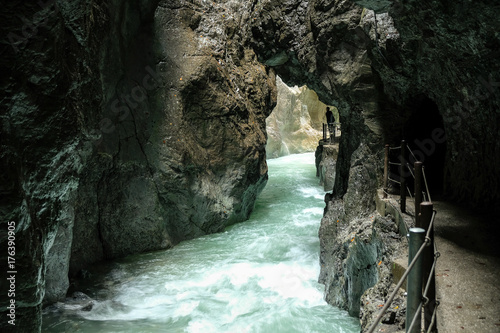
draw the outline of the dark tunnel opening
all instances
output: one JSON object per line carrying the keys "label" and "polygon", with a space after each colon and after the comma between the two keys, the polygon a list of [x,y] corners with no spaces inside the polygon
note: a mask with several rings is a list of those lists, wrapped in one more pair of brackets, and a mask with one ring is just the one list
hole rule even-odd
{"label": "dark tunnel opening", "polygon": [[[419,161],[423,162],[424,170],[431,196],[434,198],[443,194],[444,177],[446,146],[446,140],[443,119],[435,102],[430,99],[426,96],[420,95],[411,101],[410,108],[411,114],[404,125],[403,130],[403,137],[406,141],[411,151],[408,155],[408,162],[413,166],[414,161]],[[407,182],[410,190],[413,194],[413,180]]]}

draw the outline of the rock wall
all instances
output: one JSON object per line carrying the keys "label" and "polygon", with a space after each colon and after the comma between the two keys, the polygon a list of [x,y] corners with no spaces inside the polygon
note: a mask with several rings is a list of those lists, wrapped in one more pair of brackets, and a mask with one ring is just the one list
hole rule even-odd
{"label": "rock wall", "polygon": [[[406,138],[420,157],[432,162],[436,156],[445,156],[429,173],[435,173],[445,196],[477,208],[498,208],[500,175],[496,171],[500,161],[498,82],[500,78],[498,4],[492,1],[460,2],[443,1],[333,0],[222,0],[207,2],[199,0],[80,1],[10,2],[2,10],[1,143],[1,247],[6,249],[8,220],[16,223],[16,317],[19,331],[39,331],[42,300],[52,301],[63,297],[70,276],[97,260],[172,246],[181,240],[221,230],[227,225],[245,219],[266,180],[265,147],[265,121],[276,102],[275,73],[289,86],[306,84],[327,104],[338,107],[342,128],[334,189],[321,227],[322,263],[321,279],[326,285],[328,300],[355,313],[360,290],[381,279],[373,261],[384,257],[385,240],[368,223],[374,211],[374,198],[380,182],[383,145]],[[344,247],[349,237],[334,241],[337,220],[363,244]],[[7,284],[2,280],[0,305],[5,319]],[[353,253],[345,265],[338,265],[335,258],[349,257]],[[337,286],[333,276],[344,277]],[[370,260],[361,260],[360,254],[367,254]],[[2,252],[0,260],[6,262],[6,252]],[[436,119],[425,128],[426,119]]]}
{"label": "rock wall", "polygon": [[325,191],[330,191],[333,189],[335,178],[336,163],[338,155],[338,144],[324,144],[323,145],[321,141],[316,150],[315,155],[316,175],[319,179],[319,184],[322,185]]}
{"label": "rock wall", "polygon": [[[416,155],[428,165],[427,173],[445,199],[458,201],[475,208],[497,209],[499,198],[499,173],[494,171],[500,157],[500,144],[493,137],[499,134],[499,65],[494,60],[497,56],[500,39],[497,32],[500,24],[494,17],[499,5],[490,1],[458,3],[437,1],[412,2],[376,0],[358,1],[282,1],[261,1],[252,24],[253,46],[262,62],[272,66],[287,85],[306,84],[317,92],[323,102],[337,106],[343,126],[336,169],[336,179],[332,195],[327,197],[327,207],[320,231],[322,268],[320,279],[326,286],[326,300],[347,309],[354,315],[359,312],[358,300],[364,289],[384,279],[372,264],[382,257],[389,258],[391,247],[376,239],[378,234],[369,222],[370,216],[376,216],[374,205],[376,190],[381,182],[384,143],[398,144],[401,139],[406,139]],[[359,236],[364,246],[355,245]],[[366,255],[370,258],[369,263],[359,255]],[[354,232],[351,239],[344,234]]]}
{"label": "rock wall", "polygon": [[[277,104],[271,114],[266,120],[266,129],[268,136],[266,148],[266,153],[268,158],[273,158],[298,153],[311,152],[315,150],[318,142],[323,136],[323,129],[322,124],[326,122],[325,114],[327,106],[319,100],[317,94],[305,86],[299,87],[287,87],[278,76],[276,81],[277,85]],[[339,118],[338,113],[335,107],[329,106],[337,119]]]}
{"label": "rock wall", "polygon": [[[423,160],[432,158],[444,132],[446,139],[443,185],[447,196],[477,207],[492,207],[492,203],[498,202],[498,177],[492,169],[497,162],[499,146],[492,136],[498,134],[498,65],[494,62],[500,40],[496,30],[498,23],[493,17],[498,4],[481,0],[478,5],[447,3],[428,1],[424,3],[404,3],[400,1],[351,1],[288,1],[284,3],[269,0],[260,2],[255,8],[252,30],[253,37],[252,44],[262,62],[272,66],[287,85],[300,85],[305,83],[318,94],[323,102],[338,106],[345,135],[340,147],[338,194],[342,195],[347,190],[350,157],[362,141],[368,144],[373,154],[378,154],[384,143],[397,144],[401,138],[406,138]],[[434,104],[438,114],[442,119],[442,129],[439,124],[423,137],[412,136],[416,125],[422,126],[421,118],[427,119],[429,104]],[[492,195],[487,198],[480,198],[480,189]],[[372,11],[359,5],[380,10],[377,15]],[[454,168],[457,163],[465,167]],[[484,123],[484,131],[478,129]]]}
{"label": "rock wall", "polygon": [[[48,303],[64,298],[71,277],[98,260],[114,258],[132,253],[171,247],[182,240],[221,230],[228,225],[246,219],[252,210],[255,199],[267,181],[265,120],[277,102],[274,72],[258,62],[254,53],[245,43],[246,29],[251,4],[228,1],[207,4],[203,1],[110,1],[98,3],[93,1],[10,3],[2,9],[2,74],[2,162],[1,247],[7,248],[7,221],[16,223],[16,327],[19,331],[36,332],[40,330],[42,300]],[[3,319],[10,300],[6,297],[8,286],[3,278],[0,303]],[[0,326],[7,331],[13,327],[2,319]],[[6,252],[2,251],[1,260],[7,263]]]}
{"label": "rock wall", "polygon": [[[1,14],[3,24],[1,29],[2,49],[1,113],[2,135],[0,154],[1,168],[1,248],[0,261],[7,263],[7,222],[15,224],[14,252],[8,254],[15,259],[12,270],[16,271],[14,287],[7,285],[4,277],[0,283],[1,326],[3,331],[34,332],[39,331],[41,320],[40,315],[42,300],[45,296],[50,300],[64,295],[68,285],[68,268],[73,226],[78,205],[78,191],[81,174],[91,153],[89,147],[93,147],[83,139],[85,124],[95,119],[96,115],[94,111],[99,109],[101,92],[98,74],[98,60],[93,53],[98,47],[99,35],[89,33],[88,28],[96,32],[106,29],[105,11],[97,6],[89,8],[84,2],[56,5],[54,1],[44,2],[11,2],[3,6]],[[6,311],[16,317],[8,317],[15,322],[8,324]],[[14,303],[14,313],[6,307]],[[89,21],[90,14],[95,18]]]}
{"label": "rock wall", "polygon": [[[82,200],[91,200],[98,205],[83,205],[82,220],[77,220],[70,273],[76,272],[87,263],[102,258],[113,258],[135,252],[169,247],[183,240],[222,230],[225,226],[246,219],[251,211],[256,196],[266,183],[265,145],[266,141],[264,121],[274,105],[276,97],[273,75],[257,62],[251,50],[243,48],[236,40],[241,37],[235,26],[245,12],[231,10],[232,2],[206,5],[202,2],[168,1],[145,4],[128,4],[111,11],[115,15],[109,42],[103,54],[103,64],[100,69],[105,93],[98,138],[94,142],[97,155],[103,165],[103,171],[96,177],[94,171],[88,174],[95,186],[88,189],[97,195],[90,195],[86,188],[82,194]],[[127,40],[113,40],[112,36],[121,35],[129,36]],[[89,254],[88,243],[95,245]]]}

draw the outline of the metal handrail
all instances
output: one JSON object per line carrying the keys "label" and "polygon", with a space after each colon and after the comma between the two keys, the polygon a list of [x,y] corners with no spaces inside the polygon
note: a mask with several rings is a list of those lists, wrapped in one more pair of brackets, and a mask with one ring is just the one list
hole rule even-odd
{"label": "metal handrail", "polygon": [[407,148],[412,155],[414,157],[415,161],[419,161],[418,160],[409,146],[408,144],[407,147]]}
{"label": "metal handrail", "polygon": [[411,174],[414,179],[415,177],[415,176],[413,172],[412,171],[411,165],[408,163],[406,165]]}
{"label": "metal handrail", "polygon": [[424,180],[424,181],[426,188],[427,194],[429,198],[429,201],[432,202],[431,196],[429,190],[427,181],[425,173],[425,167],[422,167],[422,172]]}
{"label": "metal handrail", "polygon": [[427,333],[429,333],[431,332],[435,322],[437,311],[437,307],[439,306],[439,302],[437,301],[436,300],[436,305],[433,312],[431,319],[430,325],[429,326],[429,330],[428,328]]}
{"label": "metal handrail", "polygon": [[424,249],[427,244],[425,241],[420,248],[412,261],[396,286],[394,290],[382,309],[381,312],[376,319],[369,328],[368,333],[372,333],[373,332],[385,313],[392,303],[393,299],[394,301],[395,296],[410,272],[412,268],[413,268]]}
{"label": "metal handrail", "polygon": [[440,254],[435,248],[434,256],[434,260],[431,268],[429,277],[427,281],[427,283],[423,293],[425,300],[424,306],[426,306],[429,301],[427,297],[426,296],[429,290],[432,279],[432,275],[435,271],[435,270],[437,259],[440,255]]}
{"label": "metal handrail", "polygon": [[387,179],[398,184],[401,184],[401,182],[395,180],[390,178]]}
{"label": "metal handrail", "polygon": [[[430,237],[430,233],[433,228],[434,221],[437,213],[434,209],[425,238],[424,242],[419,249],[412,260],[407,269],[396,286],[394,290],[385,304],[380,313],[370,327],[367,333],[373,333],[375,329],[378,325],[388,309],[392,303],[398,291],[409,274],[415,265],[417,261],[423,252],[426,246],[429,246],[431,241]],[[426,289],[424,295],[426,295],[428,286],[430,283],[429,281],[433,275],[431,274],[428,281],[427,280]],[[415,321],[416,314],[412,321]],[[419,311],[421,311],[421,306],[419,306]],[[436,267],[433,265],[433,269]],[[437,257],[434,258],[437,259]]]}
{"label": "metal handrail", "polygon": [[[400,181],[390,178],[387,170],[384,170],[384,190],[387,185],[388,181],[402,185],[406,182],[402,174],[403,172],[403,166],[407,168],[414,179],[416,177],[411,165],[406,161],[403,152],[401,154],[402,158],[400,162],[393,162],[389,161],[389,150],[402,149],[404,148],[404,151],[408,150],[416,161],[418,161],[415,155],[407,143],[403,140],[400,146],[395,147],[391,147],[388,145],[386,145],[385,159],[386,159],[384,168],[387,169],[391,165],[400,167]],[[406,207],[405,201],[406,195],[406,191],[401,190],[401,211],[405,213]],[[422,175],[424,179],[426,191],[430,201],[432,201],[426,177],[424,168],[422,166]],[[409,196],[412,197],[411,191]]]}
{"label": "metal handrail", "polygon": [[[432,268],[431,268],[429,277],[427,280],[426,286],[425,288],[422,296],[423,302],[421,302],[417,308],[416,312],[410,325],[407,331],[410,333],[418,317],[417,314],[421,311],[423,307],[426,307],[429,301],[427,295],[435,270],[436,263],[438,258],[440,254],[436,250],[433,263]],[[436,306],[433,312],[431,323],[428,330],[427,329],[427,333],[430,333],[434,324],[435,318],[437,311],[437,306]],[[439,305],[439,302],[436,302],[436,305]]]}
{"label": "metal handrail", "polygon": [[[399,147],[392,147],[385,145],[384,176],[384,198],[387,198],[387,186],[389,181],[400,184],[400,209],[403,214],[406,210],[406,189],[412,198],[412,193],[406,185],[405,172],[405,168],[409,168],[408,169],[415,180],[415,191],[422,192],[422,195],[416,192],[415,203],[415,215],[417,226],[419,225],[420,213],[419,215],[422,199],[428,197],[428,201],[432,202],[427,180],[422,162],[418,161],[414,153],[403,139]],[[437,258],[439,255],[434,245],[434,259],[431,270],[426,269],[426,275],[429,274],[428,279],[425,286],[423,296],[421,290],[410,298],[412,301],[411,310],[407,315],[413,316],[408,332],[416,323],[420,326],[419,319],[423,308],[429,306],[429,297],[433,298],[430,308],[434,307],[428,332],[432,331],[435,321],[436,310],[438,303],[435,299],[434,291],[429,289],[435,276],[435,267]],[[420,258],[426,246],[433,242],[430,238],[430,234],[433,228],[436,211],[433,209],[425,239],[406,270],[401,279],[377,317],[370,327],[369,333],[373,332],[387,311],[399,289],[413,268],[418,259]],[[400,181],[390,178],[388,171],[390,165],[398,165],[400,172]],[[400,162],[402,163],[397,163],[389,161],[389,150],[401,149]],[[406,160],[406,149],[408,149],[415,160],[415,172]],[[422,191],[420,183],[423,177],[425,185],[425,191]],[[414,297],[423,297],[419,306],[413,302],[419,301]],[[429,312],[427,311],[425,324],[429,324],[428,318]],[[407,318],[407,324],[411,319]],[[416,306],[417,311],[413,312]]]}

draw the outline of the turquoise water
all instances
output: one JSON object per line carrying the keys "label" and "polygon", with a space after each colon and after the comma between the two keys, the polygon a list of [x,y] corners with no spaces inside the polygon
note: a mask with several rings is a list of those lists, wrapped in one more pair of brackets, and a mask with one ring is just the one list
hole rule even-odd
{"label": "turquoise water", "polygon": [[306,332],[360,332],[358,319],[349,317],[347,313],[326,304],[323,299],[323,286],[317,283],[319,272],[319,249],[318,230],[324,207],[324,192],[315,177],[314,154],[308,153],[269,160],[269,182],[258,199],[250,220],[231,227],[224,232],[181,243],[171,250],[135,255],[109,263],[104,267],[96,267],[91,279],[79,289],[95,300],[91,311],[82,311],[68,304],[45,310],[43,332],[190,332],[196,333],[227,332],[249,333]]}

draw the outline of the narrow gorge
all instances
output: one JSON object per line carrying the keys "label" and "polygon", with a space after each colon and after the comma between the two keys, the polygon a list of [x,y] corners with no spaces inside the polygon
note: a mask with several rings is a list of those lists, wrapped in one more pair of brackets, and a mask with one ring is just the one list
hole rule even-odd
{"label": "narrow gorge", "polygon": [[[319,281],[325,285],[326,302],[361,317],[364,330],[367,318],[360,301],[365,291],[376,284],[391,284],[388,259],[398,246],[390,219],[376,215],[377,190],[382,186],[384,145],[397,144],[403,138],[429,165],[428,171],[436,193],[470,208],[497,212],[500,201],[500,142],[500,66],[498,62],[500,21],[496,18],[500,5],[496,1],[304,0],[145,0],[139,1],[50,0],[25,2],[14,1],[1,6],[1,147],[0,260],[16,271],[13,285],[3,272],[0,301],[1,331],[40,332],[43,306],[65,299],[71,281],[83,278],[88,268],[97,263],[139,253],[171,248],[183,241],[218,232],[247,219],[267,181],[266,143],[275,156],[309,150],[303,146],[318,144],[308,139],[292,145],[281,133],[266,131],[266,123],[279,121],[271,113],[277,104],[278,80],[291,87],[309,87],[319,99],[316,109],[329,105],[337,109],[342,127],[333,186],[325,198],[326,206],[320,228]],[[323,110],[314,115],[297,105],[297,111],[312,122],[306,130],[297,131],[296,123],[290,122],[285,136],[307,137],[304,132],[321,133]],[[7,322],[11,300],[15,300],[15,327]],[[8,296],[14,284],[16,297]]]}

